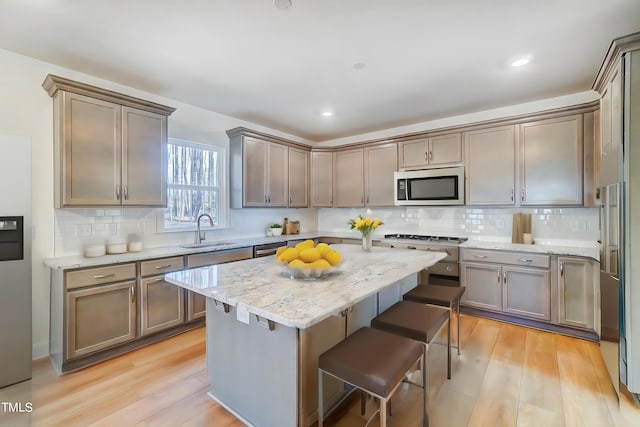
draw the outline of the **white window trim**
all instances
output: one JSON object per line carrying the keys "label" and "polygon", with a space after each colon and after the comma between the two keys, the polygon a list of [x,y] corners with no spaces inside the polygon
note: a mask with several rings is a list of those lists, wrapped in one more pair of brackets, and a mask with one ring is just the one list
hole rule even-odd
{"label": "white window trim", "polygon": [[[227,170],[228,160],[226,148],[218,145],[204,143],[169,137],[167,142],[179,145],[217,151],[220,159],[219,164],[217,169],[218,173],[217,179],[218,185],[218,224],[213,227],[205,225],[209,223],[203,220],[201,230],[216,230],[228,228],[229,208],[229,203],[227,175]],[[180,227],[165,228],[165,207],[158,210],[156,218],[156,229],[158,233],[167,233],[196,231],[197,226],[191,224]],[[190,186],[172,185],[173,188],[185,187],[186,188],[199,188],[196,186]],[[167,192],[169,187],[167,183]]]}

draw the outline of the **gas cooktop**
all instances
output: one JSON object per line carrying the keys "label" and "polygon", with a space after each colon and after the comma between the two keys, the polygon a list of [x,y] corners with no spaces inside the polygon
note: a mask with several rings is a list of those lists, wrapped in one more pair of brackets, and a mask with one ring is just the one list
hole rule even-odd
{"label": "gas cooktop", "polygon": [[408,240],[416,241],[433,242],[443,243],[460,244],[468,240],[465,238],[456,237],[436,236],[425,235],[403,234],[386,234],[383,236],[387,239]]}

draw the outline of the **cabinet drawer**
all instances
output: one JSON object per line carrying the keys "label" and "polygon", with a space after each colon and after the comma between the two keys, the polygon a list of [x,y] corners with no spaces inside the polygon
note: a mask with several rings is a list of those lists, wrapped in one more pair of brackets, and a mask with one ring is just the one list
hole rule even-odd
{"label": "cabinet drawer", "polygon": [[191,255],[187,256],[187,267],[190,268],[219,264],[253,258],[253,251],[251,247],[246,248],[242,248],[229,250],[209,252]]}
{"label": "cabinet drawer", "polygon": [[548,255],[513,252],[505,252],[481,250],[464,249],[462,259],[468,262],[487,262],[512,265],[527,266],[543,268],[549,268],[550,264],[550,258]]}
{"label": "cabinet drawer", "polygon": [[66,290],[77,288],[131,279],[136,278],[136,272],[135,263],[131,263],[129,264],[125,264],[106,267],[86,269],[68,272],[66,274]]}
{"label": "cabinet drawer", "polygon": [[141,262],[141,276],[147,276],[154,275],[176,271],[184,269],[184,260],[182,256],[177,257],[165,258],[148,261]]}

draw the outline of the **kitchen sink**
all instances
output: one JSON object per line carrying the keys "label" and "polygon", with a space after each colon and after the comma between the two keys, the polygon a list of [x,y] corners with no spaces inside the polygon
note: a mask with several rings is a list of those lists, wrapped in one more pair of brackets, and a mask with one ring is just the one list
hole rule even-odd
{"label": "kitchen sink", "polygon": [[200,242],[202,243],[198,243],[182,245],[180,247],[188,249],[198,248],[217,247],[233,245],[237,244],[233,242]]}

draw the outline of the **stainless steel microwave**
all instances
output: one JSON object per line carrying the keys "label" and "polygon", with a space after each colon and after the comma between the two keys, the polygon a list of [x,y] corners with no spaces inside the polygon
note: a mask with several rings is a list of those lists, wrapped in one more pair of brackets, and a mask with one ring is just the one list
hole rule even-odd
{"label": "stainless steel microwave", "polygon": [[463,205],[465,200],[464,195],[464,167],[462,166],[444,168],[394,172],[394,204],[398,206],[445,205]]}

